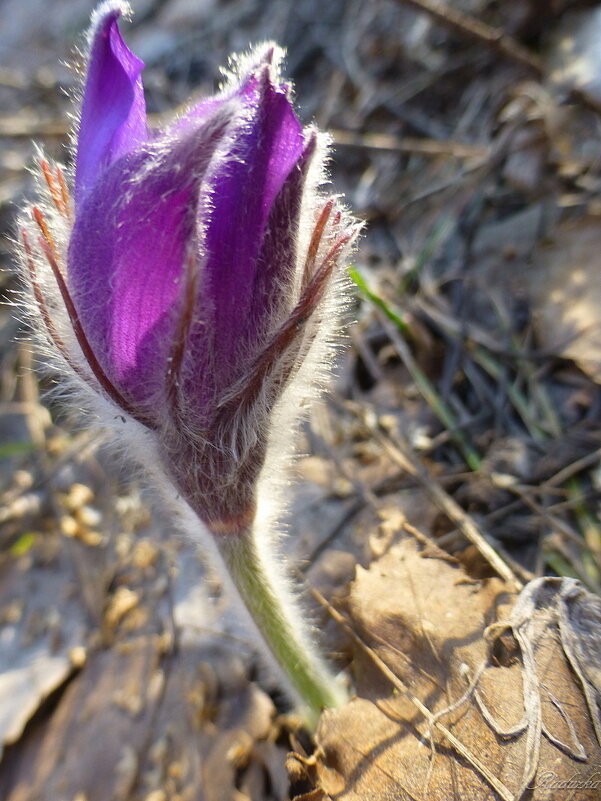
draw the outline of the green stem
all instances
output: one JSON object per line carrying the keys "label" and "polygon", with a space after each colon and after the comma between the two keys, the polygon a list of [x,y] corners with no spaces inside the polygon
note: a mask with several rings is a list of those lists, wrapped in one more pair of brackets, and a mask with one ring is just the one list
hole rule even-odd
{"label": "green stem", "polygon": [[304,632],[303,620],[295,609],[295,603],[283,581],[274,580],[272,567],[267,570],[251,534],[245,532],[234,536],[222,537],[218,542],[220,551],[234,584],[272,655],[283,672],[294,694],[300,702],[300,711],[309,729],[313,731],[317,724],[322,708],[339,706],[347,700],[346,693],[333,677]]}

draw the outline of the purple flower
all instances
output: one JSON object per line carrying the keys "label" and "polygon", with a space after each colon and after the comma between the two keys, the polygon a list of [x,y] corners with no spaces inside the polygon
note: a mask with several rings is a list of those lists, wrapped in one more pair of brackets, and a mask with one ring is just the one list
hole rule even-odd
{"label": "purple flower", "polygon": [[358,229],[336,199],[323,196],[318,187],[323,178],[324,136],[311,127],[303,130],[277,68],[281,55],[275,45],[263,45],[237,63],[236,71],[219,94],[201,102],[159,130],[152,129],[147,118],[141,76],[143,65],[122,40],[117,21],[127,7],[111,0],[102,4],[94,15],[89,35],[89,52],[75,146],[73,181],[67,181],[61,168],[40,159],[44,202],[30,211],[21,232],[30,287],[44,325],[45,338],[79,381],[111,405],[114,424],[149,432],[166,474],[190,506],[214,533],[236,533],[247,527],[254,517],[258,479],[283,411],[310,394],[310,373],[319,372],[327,354],[323,347],[335,321],[336,275]]}

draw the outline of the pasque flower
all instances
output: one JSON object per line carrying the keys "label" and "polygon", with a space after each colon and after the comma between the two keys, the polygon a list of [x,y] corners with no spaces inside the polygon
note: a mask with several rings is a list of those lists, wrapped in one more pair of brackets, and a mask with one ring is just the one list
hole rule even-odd
{"label": "pasque flower", "polygon": [[[25,213],[20,230],[24,268],[45,341],[79,386],[91,391],[96,410],[129,442],[140,460],[166,479],[186,506],[211,533],[255,619],[271,603],[283,627],[293,600],[280,601],[285,585],[269,578],[275,567],[257,546],[257,498],[269,489],[269,479],[300,407],[327,366],[340,292],[335,281],[358,229],[337,199],[322,194],[325,137],[312,127],[303,129],[290,102],[290,87],[279,75],[280,50],[269,43],[236,60],[221,92],[188,108],[158,130],[147,119],[141,75],[143,65],[123,41],[117,22],[128,6],[112,1],[103,3],[92,17],[71,173],[40,156],[40,203]],[[316,702],[293,676],[290,681],[311,707],[332,700],[336,692],[322,690]],[[263,621],[258,623],[279,664],[285,663]],[[320,665],[305,669],[324,685],[329,681]]]}

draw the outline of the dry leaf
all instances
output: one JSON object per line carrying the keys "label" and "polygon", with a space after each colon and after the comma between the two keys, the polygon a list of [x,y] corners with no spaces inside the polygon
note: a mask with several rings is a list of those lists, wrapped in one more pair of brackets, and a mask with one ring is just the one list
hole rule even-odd
{"label": "dry leaf", "polygon": [[26,571],[21,567],[27,563],[27,557],[17,560],[6,560],[0,571],[0,755],[4,746],[15,743],[21,735],[27,723],[47,697],[67,680],[74,670],[71,654],[73,649],[82,647],[86,640],[86,617],[78,598],[72,592],[76,580],[69,560],[61,556],[52,563],[52,569],[34,564]]}
{"label": "dry leaf", "polygon": [[252,788],[251,801],[285,801],[284,750],[274,742],[274,707],[270,698],[246,677],[244,667],[227,646],[183,647],[175,654],[163,655],[159,638],[146,635],[92,655],[85,669],[69,684],[53,717],[36,725],[5,764],[0,777],[0,797],[4,801],[55,801],[76,799],[79,794],[88,801],[148,801],[148,797],[184,798],[188,801],[228,801],[236,796],[238,786]]}
{"label": "dry leaf", "polygon": [[349,600],[349,614],[356,633],[395,674],[395,689],[367,652],[358,650],[355,662],[358,697],[340,710],[324,713],[317,735],[318,749],[313,767],[304,766],[316,789],[340,801],[408,799],[436,801],[522,798],[527,791],[532,801],[557,798],[557,788],[576,778],[580,782],[578,801],[598,798],[595,770],[601,759],[599,732],[599,665],[601,661],[601,602],[572,579],[540,579],[528,584],[517,598],[506,591],[500,579],[471,582],[459,568],[408,539],[395,546],[366,571],[359,569]]}
{"label": "dry leaf", "polygon": [[555,88],[566,93],[573,89],[580,91],[596,103],[601,103],[601,62],[599,46],[599,38],[601,34],[601,11],[598,7],[562,15],[559,27],[551,34],[546,53],[548,79]]}
{"label": "dry leaf", "polygon": [[556,230],[553,244],[539,252],[529,273],[529,279],[533,303],[535,324],[543,347],[577,362],[579,366],[597,382],[601,382],[601,328],[599,314],[601,306],[601,226],[598,218],[588,217],[575,224],[563,225]]}

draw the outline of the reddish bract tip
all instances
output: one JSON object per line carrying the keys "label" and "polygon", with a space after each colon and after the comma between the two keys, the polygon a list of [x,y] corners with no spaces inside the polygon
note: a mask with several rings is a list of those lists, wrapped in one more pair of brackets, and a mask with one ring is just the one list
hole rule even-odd
{"label": "reddish bract tip", "polygon": [[324,232],[326,226],[334,205],[334,199],[330,198],[324,205],[313,231],[307,252],[304,268],[303,276],[302,287],[305,288],[312,276],[314,271],[317,254]]}

